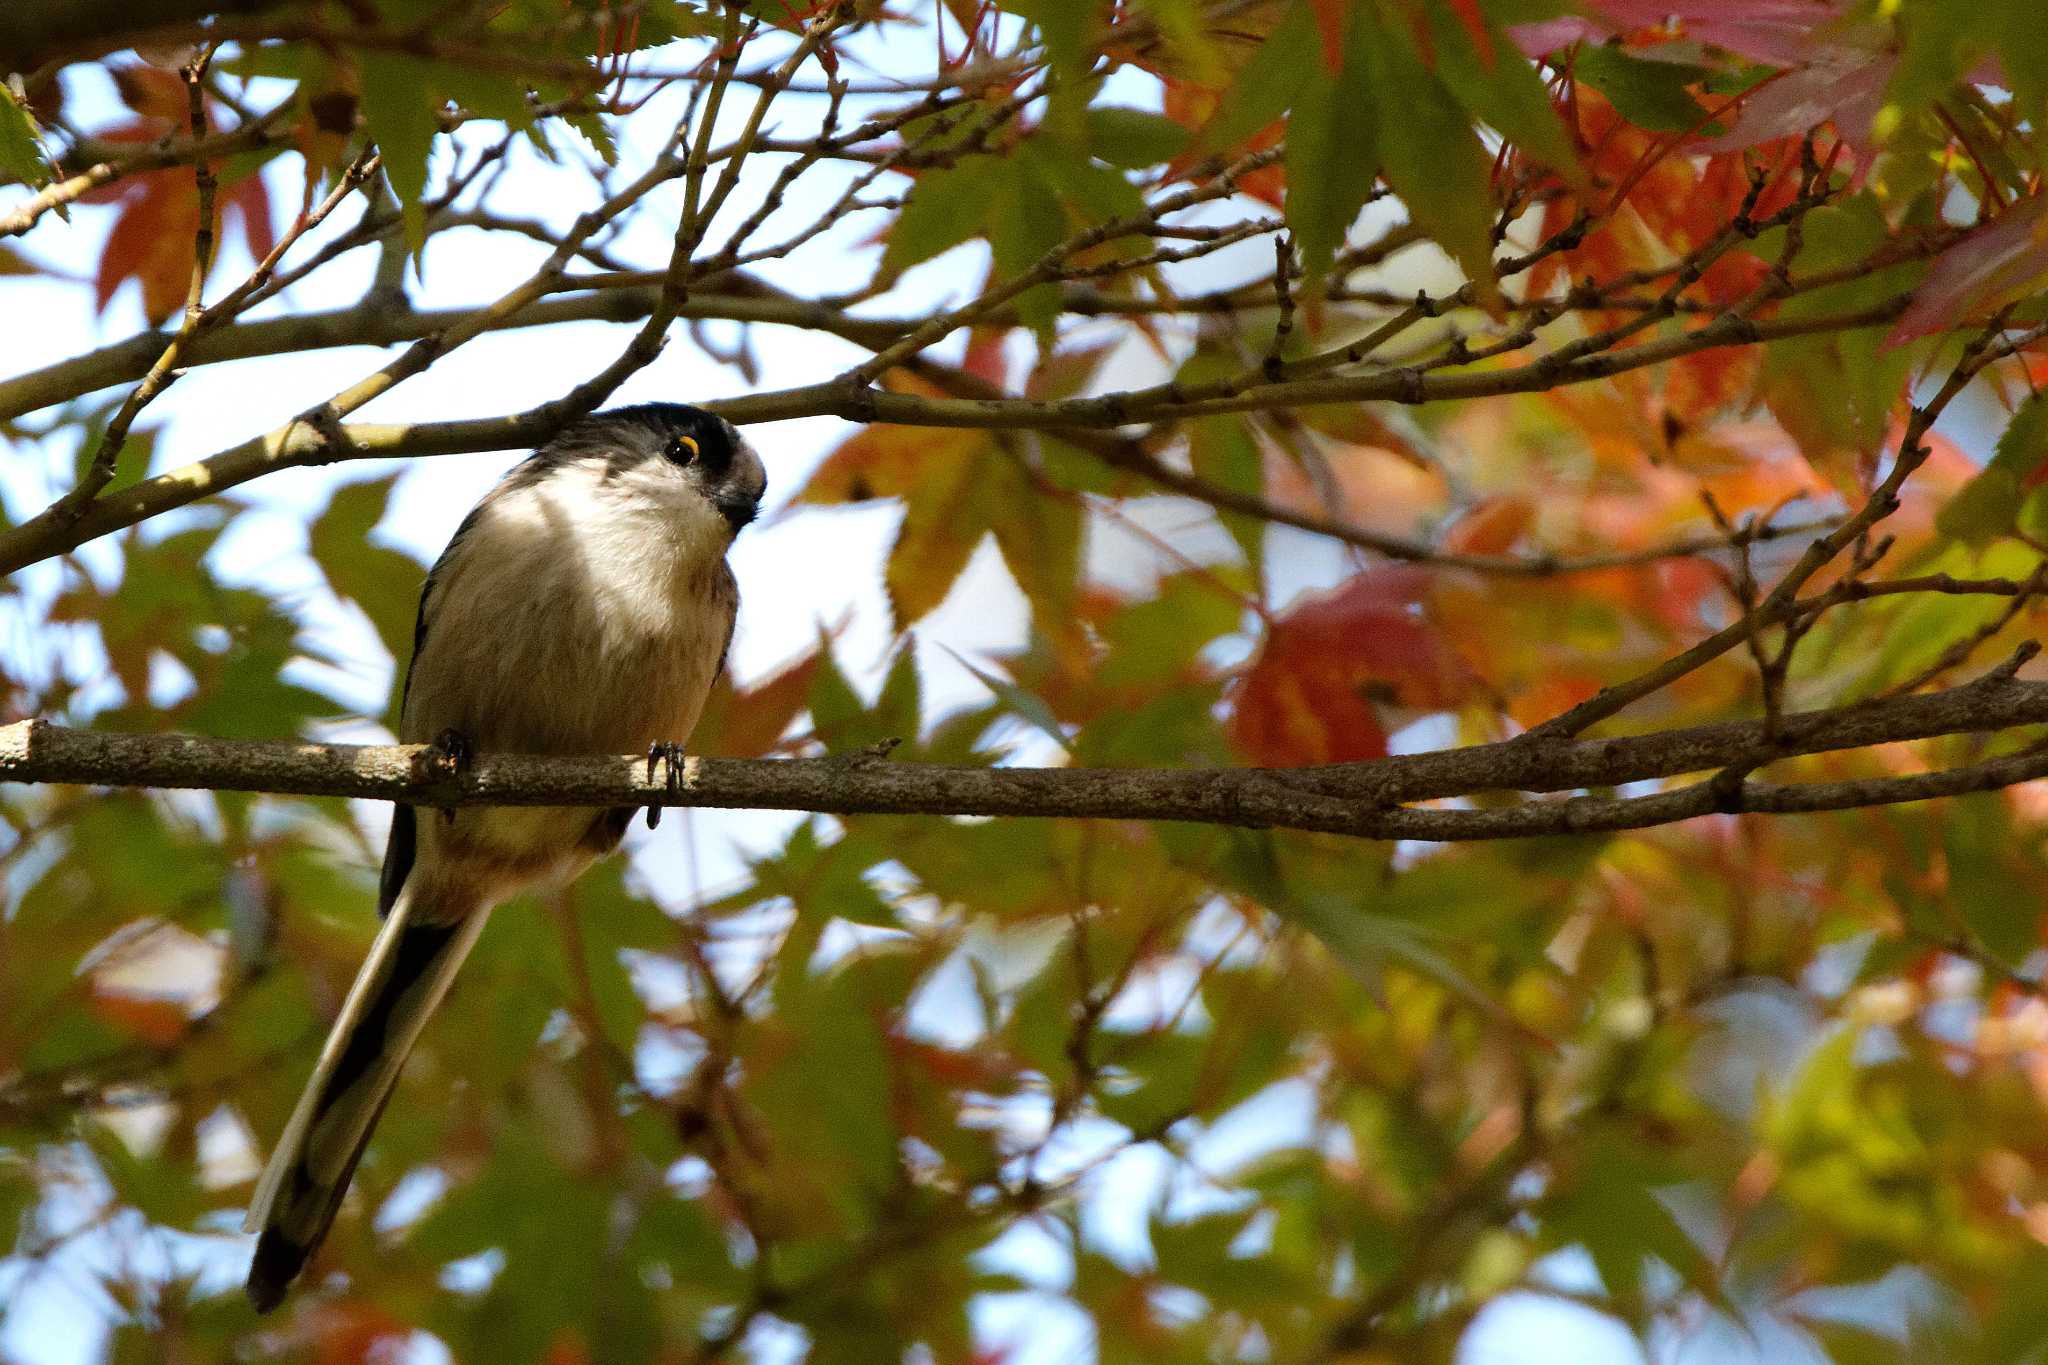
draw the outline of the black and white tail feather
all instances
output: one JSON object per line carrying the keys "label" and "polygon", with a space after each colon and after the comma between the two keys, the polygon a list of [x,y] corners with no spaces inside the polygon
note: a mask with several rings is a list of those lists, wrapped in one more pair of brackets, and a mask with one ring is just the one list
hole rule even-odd
{"label": "black and white tail feather", "polygon": [[402,893],[387,916],[331,1030],[313,1072],[257,1186],[243,1229],[260,1234],[247,1281],[247,1294],[260,1312],[274,1308],[324,1237],[337,1212],[357,1164],[427,1018],[439,1004],[481,932],[490,912],[483,909],[451,922],[416,922],[412,897]]}
{"label": "black and white tail feather", "polygon": [[[405,742],[457,740],[479,751],[569,754],[640,752],[687,738],[725,657],[738,602],[725,551],[757,510],[765,481],[759,457],[727,422],[682,404],[649,404],[597,414],[569,428],[506,475],[462,524],[426,579],[398,731]],[[259,1311],[276,1307],[325,1237],[407,1057],[498,903],[529,886],[573,877],[617,845],[634,811],[544,807],[463,809],[424,815],[402,805],[396,809],[378,897],[386,918],[326,1040],[311,1077],[256,1187],[244,1226],[259,1234],[246,1291]]]}

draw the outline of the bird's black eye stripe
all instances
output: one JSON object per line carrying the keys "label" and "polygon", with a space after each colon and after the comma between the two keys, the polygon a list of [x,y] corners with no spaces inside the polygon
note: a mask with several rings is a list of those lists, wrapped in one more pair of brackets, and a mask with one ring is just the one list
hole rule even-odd
{"label": "bird's black eye stripe", "polygon": [[677,434],[671,438],[664,453],[668,459],[679,465],[687,465],[701,453],[698,442],[690,436]]}

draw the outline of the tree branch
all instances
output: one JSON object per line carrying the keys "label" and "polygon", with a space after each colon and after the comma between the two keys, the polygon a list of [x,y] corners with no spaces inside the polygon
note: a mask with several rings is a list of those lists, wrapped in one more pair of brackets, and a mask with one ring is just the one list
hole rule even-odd
{"label": "tree branch", "polygon": [[[1671,559],[1740,552],[1752,545],[1828,530],[1839,521],[1838,516],[1784,524],[1754,523],[1709,535],[1678,538],[1646,548],[1574,555],[1544,549],[1523,554],[1480,554],[1456,552],[1426,541],[1379,531],[1287,506],[1258,494],[1228,487],[1170,465],[1155,456],[1144,440],[1111,432],[1069,431],[1059,439],[1115,468],[1135,475],[1168,491],[1221,510],[1307,531],[1393,559],[1451,569],[1512,576],[1549,577],[1644,565]],[[905,366],[952,397],[975,399],[1002,396],[993,384],[962,369],[917,359]],[[1971,590],[1972,583],[1943,576],[1947,583],[1938,590],[1959,592]],[[1919,590],[1910,582],[1888,589],[1897,594]]]}
{"label": "tree branch", "polygon": [[0,7],[0,69],[24,71],[52,50],[81,48],[95,51],[124,45],[116,40],[145,29],[222,14],[252,14],[282,8],[286,0],[153,0],[148,6],[137,6],[130,0],[10,0]]}
{"label": "tree branch", "polygon": [[[119,455],[136,416],[174,380],[181,353],[209,320],[203,304],[204,287],[212,266],[217,237],[216,206],[218,178],[211,161],[202,156],[193,162],[197,207],[197,223],[185,305],[180,324],[144,376],[110,420],[87,467],[75,485],[36,519],[57,528],[71,526],[116,474]],[[210,47],[180,71],[186,87],[190,133],[196,142],[208,135],[205,78],[214,54]]]}
{"label": "tree branch", "polygon": [[712,405],[732,422],[744,424],[818,415],[840,415],[856,420],[918,426],[1052,430],[1103,428],[1192,416],[1337,403],[1381,401],[1415,404],[1540,391],[1606,377],[1707,351],[1803,336],[1878,327],[1896,320],[1911,299],[1905,293],[1877,305],[1845,314],[1757,322],[1729,315],[1681,335],[1560,363],[1547,356],[1510,369],[1428,374],[1412,367],[1277,383],[1216,384],[1196,391],[1177,383],[1054,402],[1017,398],[990,400],[943,399],[829,383],[737,398]]}
{"label": "tree branch", "polygon": [[[292,108],[288,102],[234,128],[198,136],[169,136],[139,149],[131,145],[120,155],[111,155],[50,184],[0,215],[0,237],[24,234],[47,213],[123,176],[220,159],[253,148],[270,145],[279,135]],[[0,28],[4,28],[6,6],[0,6]]]}
{"label": "tree branch", "polygon": [[[1512,369],[1428,375],[1412,368],[1256,386],[1212,397],[1190,397],[1179,384],[1048,403],[1030,399],[946,399],[831,383],[712,402],[705,407],[740,424],[834,415],[853,421],[991,429],[1059,430],[1105,428],[1193,415],[1352,401],[1392,401],[1407,404],[1543,390],[1658,364],[1683,355],[1786,337],[1879,326],[1895,319],[1909,299],[1902,297],[1847,315],[1766,322],[1727,317],[1678,337],[1556,365],[1543,358]],[[217,454],[103,497],[62,535],[27,537],[17,528],[0,533],[0,575],[279,469],[344,460],[509,449],[547,438],[569,410],[557,403],[501,418],[418,424],[332,424],[331,434],[298,420]],[[483,319],[461,329],[464,339],[502,323]],[[493,318],[516,317],[526,309],[498,308]]]}
{"label": "tree branch", "polygon": [[[1066,439],[1170,491],[1222,508],[1333,538],[1389,557],[1490,573],[1553,576],[1723,551],[1732,543],[1722,534],[1683,538],[1647,549],[1579,555],[1540,551],[1521,556],[1462,554],[1294,509],[1252,494],[1222,487],[1157,461],[1136,442],[1072,431]],[[473,309],[409,310],[367,305],[245,322],[192,337],[179,357],[184,368],[330,347],[400,344],[436,334],[472,315]],[[915,325],[907,319],[853,317],[812,301],[785,296],[743,274],[716,293],[695,293],[680,306],[677,316],[824,331],[870,349],[886,345]],[[0,382],[0,420],[21,416],[144,375],[171,335],[152,331]],[[591,278],[592,293],[541,301],[501,321],[494,330],[512,330],[578,321],[632,322],[653,310],[663,272],[630,272]],[[1000,396],[984,381],[949,367],[925,365],[918,370],[961,397]],[[1757,526],[1741,533],[1748,542],[1770,541],[1827,529],[1831,520]],[[393,454],[446,453],[425,444]],[[511,441],[516,434],[509,426],[494,440]],[[583,276],[564,283],[583,286]]]}
{"label": "tree branch", "polygon": [[1611,686],[1537,727],[1536,735],[1573,736],[1666,686],[1747,640],[1756,632],[1787,619],[1800,606],[1796,594],[1812,576],[1899,507],[1903,485],[1933,451],[1921,441],[1951,400],[1987,365],[2048,333],[2048,325],[2033,329],[2020,340],[1997,342],[2000,323],[1996,320],[1965,346],[1961,357],[1939,389],[1924,402],[1911,407],[1891,469],[1856,509],[1828,534],[1812,542],[1764,598],[1738,620],[1680,654],[1622,684]]}
{"label": "tree branch", "polygon": [[[187,367],[332,347],[394,345],[438,334],[475,315],[476,309],[409,310],[369,305],[243,322],[193,339],[179,362]],[[18,416],[110,386],[141,378],[171,336],[161,331],[136,335],[118,343],[0,381],[0,420]],[[679,308],[680,318],[762,323],[825,331],[862,345],[881,345],[909,330],[910,322],[849,317],[820,305],[752,290],[743,277],[731,290],[694,295]],[[605,277],[588,293],[543,300],[496,322],[489,330],[505,331],[579,321],[631,322],[647,317],[657,296],[661,272],[637,272],[630,276]],[[565,290],[591,287],[580,276],[563,280]]]}
{"label": "tree branch", "polygon": [[1729,722],[1620,739],[1525,739],[1313,769],[1177,769],[991,768],[893,763],[867,755],[779,760],[689,759],[675,793],[636,756],[552,757],[487,753],[464,775],[448,772],[434,749],[103,733],[27,721],[0,729],[0,781],[257,791],[406,801],[423,805],[687,806],[859,813],[1138,819],[1335,832],[1377,838],[1466,840],[1637,828],[1723,811],[1799,812],[1885,804],[1987,790],[2048,775],[2048,754],[2040,746],[1953,770],[1822,783],[1732,783],[1711,779],[1654,795],[1624,798],[1584,796],[1485,809],[1425,809],[1398,804],[1491,791],[1555,792],[1608,787],[1702,771],[1747,771],[1787,757],[2048,723],[2048,682],[2021,681],[2012,673],[2036,651],[2027,648],[1993,673],[1956,689],[1781,717],[1774,736],[1764,721]]}

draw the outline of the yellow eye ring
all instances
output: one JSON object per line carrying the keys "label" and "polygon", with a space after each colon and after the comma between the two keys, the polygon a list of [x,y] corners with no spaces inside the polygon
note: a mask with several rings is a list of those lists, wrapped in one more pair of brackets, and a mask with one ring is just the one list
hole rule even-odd
{"label": "yellow eye ring", "polygon": [[678,458],[679,462],[686,463],[700,455],[700,449],[696,440],[686,435],[676,435],[671,442],[671,456]]}

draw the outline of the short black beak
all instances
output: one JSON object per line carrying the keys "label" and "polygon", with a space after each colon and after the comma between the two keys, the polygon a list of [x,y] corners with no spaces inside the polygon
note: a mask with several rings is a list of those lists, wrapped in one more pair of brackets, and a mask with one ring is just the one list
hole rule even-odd
{"label": "short black beak", "polygon": [[757,517],[759,508],[757,500],[729,497],[715,497],[713,501],[735,535]]}

